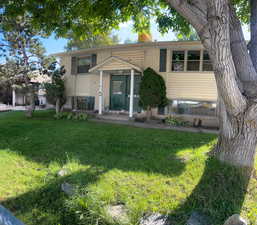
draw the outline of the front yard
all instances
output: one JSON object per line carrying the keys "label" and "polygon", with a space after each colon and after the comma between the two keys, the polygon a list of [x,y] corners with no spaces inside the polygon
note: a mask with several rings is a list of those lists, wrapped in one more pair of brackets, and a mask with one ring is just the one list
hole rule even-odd
{"label": "front yard", "polygon": [[[225,219],[232,214],[241,212],[242,216],[248,219],[252,225],[257,224],[257,181],[256,176],[251,178],[247,191],[240,182],[247,182],[240,178],[238,171],[213,160],[207,160],[207,153],[216,141],[216,135],[190,133],[151,129],[134,128],[128,126],[104,124],[93,122],[82,122],[62,120],[54,120],[51,112],[36,112],[34,119],[26,119],[21,111],[13,113],[0,113],[0,202],[12,211],[21,220],[28,225],[74,225],[79,224],[98,225],[117,224],[106,214],[106,208],[111,205],[123,204],[127,210],[130,224],[137,224],[140,217],[146,213],[157,212],[170,215],[170,219],[174,225],[184,225],[193,210],[206,214],[213,221],[213,225],[222,225]],[[64,181],[76,186],[76,194],[70,197],[61,191],[61,185]],[[61,177],[56,175],[61,168],[66,168],[67,175]]]}

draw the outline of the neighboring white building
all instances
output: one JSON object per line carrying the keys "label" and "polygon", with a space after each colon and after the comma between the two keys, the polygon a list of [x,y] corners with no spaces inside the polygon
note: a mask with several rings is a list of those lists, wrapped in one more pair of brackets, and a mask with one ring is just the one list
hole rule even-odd
{"label": "neighboring white building", "polygon": [[[31,83],[32,83],[38,86],[37,96],[36,101],[36,105],[47,105],[46,94],[43,84],[47,82],[50,82],[51,79],[46,75],[41,75],[37,72],[34,72],[31,78]],[[28,104],[26,94],[21,90],[23,89],[13,89],[13,106],[22,105],[26,105]]]}

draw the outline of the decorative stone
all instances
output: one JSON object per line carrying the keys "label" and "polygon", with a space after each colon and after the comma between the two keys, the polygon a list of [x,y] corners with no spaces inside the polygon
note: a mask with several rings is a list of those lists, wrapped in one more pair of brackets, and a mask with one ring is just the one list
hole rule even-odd
{"label": "decorative stone", "polygon": [[127,214],[127,210],[124,205],[120,204],[119,205],[115,205],[107,206],[106,213],[107,211],[107,213],[113,220],[118,222],[122,224],[126,224],[129,223],[129,218]]}
{"label": "decorative stone", "polygon": [[170,225],[170,223],[168,219],[168,216],[166,215],[164,215],[157,213],[153,214],[150,215],[142,217],[139,224],[142,225]]}
{"label": "decorative stone", "polygon": [[192,213],[186,224],[187,225],[211,225],[211,224],[208,217],[198,212],[195,211],[193,212]]}
{"label": "decorative stone", "polygon": [[24,225],[24,223],[23,223],[16,218],[16,217],[12,215],[12,213],[1,205],[0,206],[0,224],[3,225]]}
{"label": "decorative stone", "polygon": [[75,193],[75,189],[74,186],[66,182],[65,181],[62,185],[61,183],[61,188],[63,192],[64,192],[68,195],[71,196]]}
{"label": "decorative stone", "polygon": [[57,175],[61,177],[68,175],[70,172],[68,169],[64,168],[62,169],[59,171],[58,171]]}
{"label": "decorative stone", "polygon": [[225,223],[223,224],[226,225],[246,225],[248,224],[247,221],[240,217],[240,215],[236,214],[233,215],[227,219]]}

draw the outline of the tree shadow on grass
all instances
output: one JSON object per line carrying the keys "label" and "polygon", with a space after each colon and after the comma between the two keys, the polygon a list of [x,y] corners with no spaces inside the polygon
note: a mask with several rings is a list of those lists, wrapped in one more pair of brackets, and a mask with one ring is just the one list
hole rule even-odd
{"label": "tree shadow on grass", "polygon": [[203,215],[206,220],[204,225],[223,225],[227,218],[234,214],[240,214],[247,190],[251,175],[251,170],[244,168],[244,169],[225,164],[213,158],[209,158],[206,162],[206,166],[200,181],[187,199],[174,211],[170,213],[170,220],[172,225],[185,225],[193,211]]}
{"label": "tree shadow on grass", "polygon": [[[83,196],[87,186],[96,182],[101,174],[105,172],[95,168],[91,168],[84,171],[77,172],[66,176],[53,179],[45,185],[35,190],[31,190],[14,198],[10,198],[1,202],[1,204],[8,208],[12,212],[20,219],[27,222],[26,224],[35,225],[33,224],[48,225],[60,224],[65,225],[80,224],[80,215],[82,215],[77,213],[83,210],[83,215],[87,214],[90,216],[90,220],[98,220],[99,218],[95,215],[91,215],[87,208],[82,204],[66,205],[72,201],[67,201],[69,197],[61,189],[61,183],[67,182],[73,185],[78,192],[78,193],[75,192],[74,196]],[[83,186],[83,190],[79,189]]]}

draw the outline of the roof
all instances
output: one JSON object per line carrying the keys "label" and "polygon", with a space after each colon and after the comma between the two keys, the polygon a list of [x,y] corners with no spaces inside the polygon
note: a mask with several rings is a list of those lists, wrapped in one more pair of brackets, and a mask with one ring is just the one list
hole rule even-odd
{"label": "roof", "polygon": [[101,51],[99,50],[115,49],[130,48],[153,47],[165,47],[163,48],[170,46],[189,45],[202,45],[200,41],[162,41],[158,42],[157,41],[153,42],[144,42],[129,44],[122,44],[105,46],[92,48],[78,50],[74,51],[62,52],[54,54],[51,55],[53,56],[60,57],[62,56],[69,55],[84,54],[82,53]]}
{"label": "roof", "polygon": [[[93,67],[88,71],[91,72],[98,70],[98,71],[103,70],[103,71],[105,70],[109,70],[107,67],[107,69],[103,67],[109,64],[113,64],[111,63],[116,62],[120,64],[118,65],[125,68],[123,69],[134,69],[141,72],[142,70],[141,68],[124,60],[114,56],[112,56],[108,58],[101,63]],[[114,68],[115,70],[115,67]],[[113,71],[113,68],[112,69]]]}

